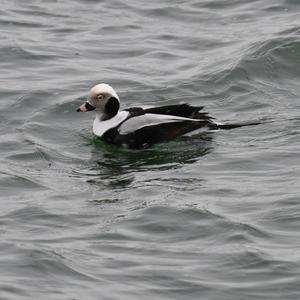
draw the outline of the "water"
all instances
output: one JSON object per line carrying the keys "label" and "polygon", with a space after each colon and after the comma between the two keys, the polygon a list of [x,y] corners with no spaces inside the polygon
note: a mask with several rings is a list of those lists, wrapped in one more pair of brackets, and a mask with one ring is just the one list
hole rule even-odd
{"label": "water", "polygon": [[[227,1],[216,0],[112,1],[3,0],[1,4],[0,59],[0,192],[0,299],[207,299],[211,300],[300,299],[300,275],[299,128],[300,2],[295,0]],[[175,104],[184,101],[205,107],[219,121],[265,121],[262,125],[186,137],[139,152],[116,148],[93,139],[91,132],[93,113],[79,114],[74,111],[84,99],[90,87],[99,82],[110,83],[117,91],[124,106]]]}

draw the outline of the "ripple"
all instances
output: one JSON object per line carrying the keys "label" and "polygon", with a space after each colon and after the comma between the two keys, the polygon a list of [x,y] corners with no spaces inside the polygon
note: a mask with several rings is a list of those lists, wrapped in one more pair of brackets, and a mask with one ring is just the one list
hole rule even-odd
{"label": "ripple", "polygon": [[[300,45],[300,40],[296,37],[273,37],[273,38],[263,42],[259,41],[249,47],[247,51],[235,66],[231,69],[229,74],[226,75],[226,80],[233,80],[239,78],[244,78],[248,80],[254,78],[256,80],[259,78],[269,80],[278,80],[278,75],[282,76],[283,72],[289,72],[294,69],[292,67],[295,61],[299,60],[298,52],[297,50]],[[295,76],[296,74],[286,73],[286,76]]]}
{"label": "ripple", "polygon": [[[0,236],[1,264],[0,291],[2,299],[98,299],[100,294],[104,299],[251,299],[296,299],[299,293],[299,188],[299,48],[298,0],[272,1],[203,0],[151,2],[78,0],[74,1],[25,1],[2,1],[0,49],[1,60],[0,123]],[[122,107],[176,104],[182,102],[201,105],[220,122],[263,120],[263,125],[185,137],[141,151],[120,149],[93,138],[91,130],[93,116],[89,114],[76,114],[75,109],[86,97],[88,89],[97,82],[107,82],[115,87],[122,100]]]}
{"label": "ripple", "polygon": [[24,192],[30,193],[34,191],[35,190],[44,190],[48,188],[45,186],[37,180],[29,177],[29,176],[20,175],[8,174],[1,172],[0,177],[0,184],[3,197],[4,196],[16,195],[15,194],[15,189],[20,190]]}
{"label": "ripple", "polygon": [[252,238],[261,238],[266,237],[264,233],[250,225],[233,222],[222,216],[217,215],[207,210],[186,209],[178,210],[167,207],[153,206],[145,209],[138,217],[123,222],[122,228],[121,232],[130,233],[130,238],[150,240],[154,239],[163,243],[171,244],[174,243],[189,243],[201,239],[203,244],[216,243],[212,241],[219,241],[225,239],[227,243],[240,243],[242,241],[251,243]]}
{"label": "ripple", "polygon": [[0,24],[3,28],[8,27],[15,26],[13,27],[30,28],[37,28],[44,27],[45,25],[39,22],[22,21],[22,22],[14,20],[15,19],[9,19],[3,20],[4,19],[0,20]]}
{"label": "ripple", "polygon": [[22,67],[26,66],[25,65],[29,66],[31,62],[38,62],[53,61],[53,59],[56,59],[61,57],[57,55],[55,55],[43,54],[38,52],[34,52],[26,49],[16,44],[12,46],[5,46],[0,48],[0,52],[2,59],[3,57],[2,65],[12,64],[17,62],[22,63]]}

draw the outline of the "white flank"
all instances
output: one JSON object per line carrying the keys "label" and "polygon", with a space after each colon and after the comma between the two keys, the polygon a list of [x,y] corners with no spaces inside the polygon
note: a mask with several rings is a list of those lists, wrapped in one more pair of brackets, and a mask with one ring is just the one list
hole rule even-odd
{"label": "white flank", "polygon": [[144,127],[151,126],[168,123],[184,121],[191,121],[196,122],[202,120],[180,117],[170,115],[166,115],[154,114],[148,113],[150,114],[147,114],[131,118],[122,124],[119,128],[119,133],[124,135],[135,131]]}

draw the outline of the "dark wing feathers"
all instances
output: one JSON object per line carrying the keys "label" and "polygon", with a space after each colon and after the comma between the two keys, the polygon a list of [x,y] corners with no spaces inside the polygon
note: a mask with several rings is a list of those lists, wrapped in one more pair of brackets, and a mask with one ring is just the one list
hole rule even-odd
{"label": "dark wing feathers", "polygon": [[178,105],[172,105],[157,107],[145,109],[145,113],[161,114],[166,115],[171,115],[190,118],[194,117],[199,111],[203,109],[203,107],[199,107],[191,106],[187,104],[182,104]]}
{"label": "dark wing feathers", "polygon": [[130,112],[132,116],[133,115],[136,116],[148,113],[154,114],[169,115],[174,115],[174,116],[190,118],[206,120],[208,121],[214,119],[205,112],[199,112],[205,107],[201,106],[192,106],[188,104],[180,104],[178,105],[169,105],[163,106],[144,109],[140,107],[135,107],[127,109],[126,110]]}
{"label": "dark wing feathers", "polygon": [[199,122],[184,121],[180,122],[168,123],[163,123],[159,125],[147,126],[141,128],[131,133],[124,135],[116,135],[114,141],[115,144],[126,146],[132,149],[138,149],[147,148],[152,145],[158,143],[171,140],[175,138],[198,128],[203,126],[205,124],[200,125]]}

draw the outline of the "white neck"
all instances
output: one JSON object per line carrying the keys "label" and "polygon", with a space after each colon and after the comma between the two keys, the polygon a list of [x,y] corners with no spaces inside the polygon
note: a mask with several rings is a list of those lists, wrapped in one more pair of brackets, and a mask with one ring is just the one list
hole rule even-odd
{"label": "white neck", "polygon": [[93,124],[93,133],[97,136],[101,137],[106,131],[112,128],[117,127],[120,123],[126,119],[129,114],[129,112],[127,111],[119,111],[117,115],[116,115],[112,118],[103,121],[102,118],[103,115],[96,112],[96,117]]}

